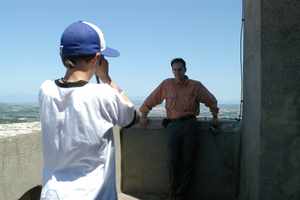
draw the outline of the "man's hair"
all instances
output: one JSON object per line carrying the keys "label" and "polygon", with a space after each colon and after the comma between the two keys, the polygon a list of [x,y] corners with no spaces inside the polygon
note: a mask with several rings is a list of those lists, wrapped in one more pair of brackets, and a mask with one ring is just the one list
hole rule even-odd
{"label": "man's hair", "polygon": [[181,63],[186,71],[186,61],[185,63],[184,59],[180,58],[175,58],[171,61],[171,65],[172,67],[174,63]]}
{"label": "man's hair", "polygon": [[73,68],[77,66],[80,61],[83,61],[88,62],[95,57],[96,54],[91,54],[93,55],[88,55],[72,56],[61,56],[62,61],[65,67],[68,68]]}

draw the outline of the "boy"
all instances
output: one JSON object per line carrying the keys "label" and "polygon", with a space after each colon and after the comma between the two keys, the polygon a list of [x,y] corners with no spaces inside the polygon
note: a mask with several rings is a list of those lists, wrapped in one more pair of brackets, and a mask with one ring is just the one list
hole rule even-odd
{"label": "boy", "polygon": [[[43,187],[41,195],[41,199],[49,199],[72,200],[76,199],[85,200],[93,199],[110,200],[117,200],[117,195],[115,181],[115,164],[114,143],[112,129],[114,125],[118,125],[122,127],[128,127],[136,122],[136,112],[133,105],[130,101],[117,86],[111,80],[108,74],[108,63],[104,56],[111,57],[119,56],[118,51],[107,47],[106,46],[103,34],[97,26],[88,22],[80,21],[72,24],[66,28],[61,38],[61,58],[64,65],[67,69],[64,77],[53,81],[48,80],[43,83],[40,89],[39,97],[40,111],[40,117],[42,129],[44,163],[43,176]],[[89,83],[89,81],[95,74],[99,76],[104,84],[97,84]]]}

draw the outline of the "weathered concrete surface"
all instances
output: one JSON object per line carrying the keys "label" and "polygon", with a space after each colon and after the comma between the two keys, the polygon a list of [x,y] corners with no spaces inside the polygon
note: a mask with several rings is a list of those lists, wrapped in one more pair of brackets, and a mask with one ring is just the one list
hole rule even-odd
{"label": "weathered concrete surface", "polygon": [[12,200],[19,199],[25,192],[41,183],[41,179],[42,157],[41,149],[40,132],[34,132],[30,134],[24,134],[11,137],[6,137],[0,138],[0,163],[1,161],[0,170],[0,200]]}
{"label": "weathered concrete surface", "polygon": [[300,199],[300,87],[300,0],[275,1],[269,0],[246,0],[246,12],[245,55],[244,59],[245,69],[244,73],[245,79],[244,85],[245,91],[245,96],[243,130],[242,138],[243,150],[241,200],[275,200]]}
{"label": "weathered concrete surface", "polygon": [[[132,200],[136,199],[151,200],[156,200],[164,198],[167,192],[168,182],[166,144],[166,135],[160,125],[161,119],[155,119],[152,123],[149,129],[142,129],[137,126],[123,131],[120,138],[119,127],[114,127],[114,133],[116,146],[117,160],[117,188],[120,200]],[[225,121],[223,119],[221,131],[214,135],[209,130],[209,125],[207,121],[199,121],[199,154],[196,161],[197,171],[194,186],[191,190],[191,196],[200,197],[204,200],[214,199],[233,200],[235,195],[238,177],[238,158],[239,136],[239,123],[233,120]],[[42,164],[42,159],[41,136],[40,131],[36,131],[29,134],[25,134],[0,138],[0,159],[1,163],[0,174],[0,200],[35,200],[39,199],[39,195],[40,187],[35,187],[41,184]],[[121,188],[121,179],[122,181],[122,191]]]}
{"label": "weathered concrete surface", "polygon": [[261,2],[256,0],[244,0],[245,15],[244,40],[244,78],[243,87],[244,93],[243,116],[241,142],[242,152],[241,160],[240,199],[253,200],[258,198],[259,186],[259,169],[260,137],[261,115],[261,91],[261,80],[260,81],[261,73],[261,19]]}
{"label": "weathered concrete surface", "polygon": [[[121,134],[122,166],[122,184],[121,186],[122,192],[138,199],[151,200],[166,199],[168,191],[168,167],[167,162],[168,158],[167,151],[167,136],[160,124],[160,120],[153,120],[150,129],[144,129],[136,127],[127,130],[123,130]],[[233,200],[238,192],[237,189],[239,170],[239,129],[240,127],[239,122],[232,120],[223,120],[219,132],[216,134],[209,130],[209,121],[199,121],[199,133],[198,138],[199,142],[198,155],[195,161],[196,171],[194,178],[193,186],[190,191],[191,199],[214,200]]]}

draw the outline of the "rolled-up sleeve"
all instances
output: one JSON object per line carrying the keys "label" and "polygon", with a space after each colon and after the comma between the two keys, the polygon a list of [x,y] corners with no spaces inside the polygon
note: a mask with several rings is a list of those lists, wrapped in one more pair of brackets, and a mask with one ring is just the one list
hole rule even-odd
{"label": "rolled-up sleeve", "polygon": [[197,95],[199,102],[204,103],[208,108],[209,106],[210,112],[214,115],[212,116],[217,116],[217,115],[219,111],[217,100],[213,94],[201,83],[199,81],[199,84],[197,90],[198,90]]}
{"label": "rolled-up sleeve", "polygon": [[146,114],[155,106],[159,104],[161,104],[164,99],[164,93],[165,81],[164,81],[156,88],[152,92],[146,99],[142,105],[139,110],[143,113]]}

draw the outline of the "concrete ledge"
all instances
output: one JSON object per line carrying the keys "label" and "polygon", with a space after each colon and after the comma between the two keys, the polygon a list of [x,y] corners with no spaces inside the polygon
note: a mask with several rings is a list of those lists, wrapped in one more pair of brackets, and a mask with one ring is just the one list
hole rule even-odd
{"label": "concrete ledge", "polygon": [[[114,127],[114,134],[116,143],[117,161],[117,188],[120,200],[157,200],[166,198],[168,184],[167,159],[166,146],[167,138],[163,128],[160,125],[161,119],[157,118],[152,120],[149,129],[143,129],[137,126],[120,131],[119,127]],[[209,122],[203,120],[199,122],[199,155],[195,162],[198,168],[194,185],[191,189],[191,194],[204,199],[211,199],[211,197],[219,197],[216,199],[228,199],[236,193],[236,188],[238,176],[238,166],[239,122],[232,120],[222,120],[220,132],[213,135],[209,130]],[[38,192],[40,188],[35,186],[41,185],[42,165],[42,156],[41,135],[39,130],[35,130],[31,133],[29,133],[0,138],[0,199],[11,200],[29,200],[38,199]]]}
{"label": "concrete ledge", "polygon": [[42,162],[41,143],[40,132],[35,132],[28,134],[23,134],[10,137],[4,137],[0,138],[0,163],[1,161],[0,170],[0,199],[6,200],[10,200],[19,199],[25,192],[41,183],[41,174]]}
{"label": "concrete ledge", "polygon": [[[121,150],[122,154],[121,167],[121,188],[122,192],[137,199],[165,199],[168,193],[167,136],[160,124],[161,119],[151,119],[150,127],[146,129],[141,128],[137,126],[130,129],[125,129],[121,131]],[[211,132],[209,121],[201,121],[198,124],[199,136],[198,138],[199,142],[198,155],[195,164],[197,168],[193,185],[190,192],[192,199],[225,199],[232,200],[236,198],[239,179],[239,160],[240,122],[233,120],[222,120],[219,132]]]}

